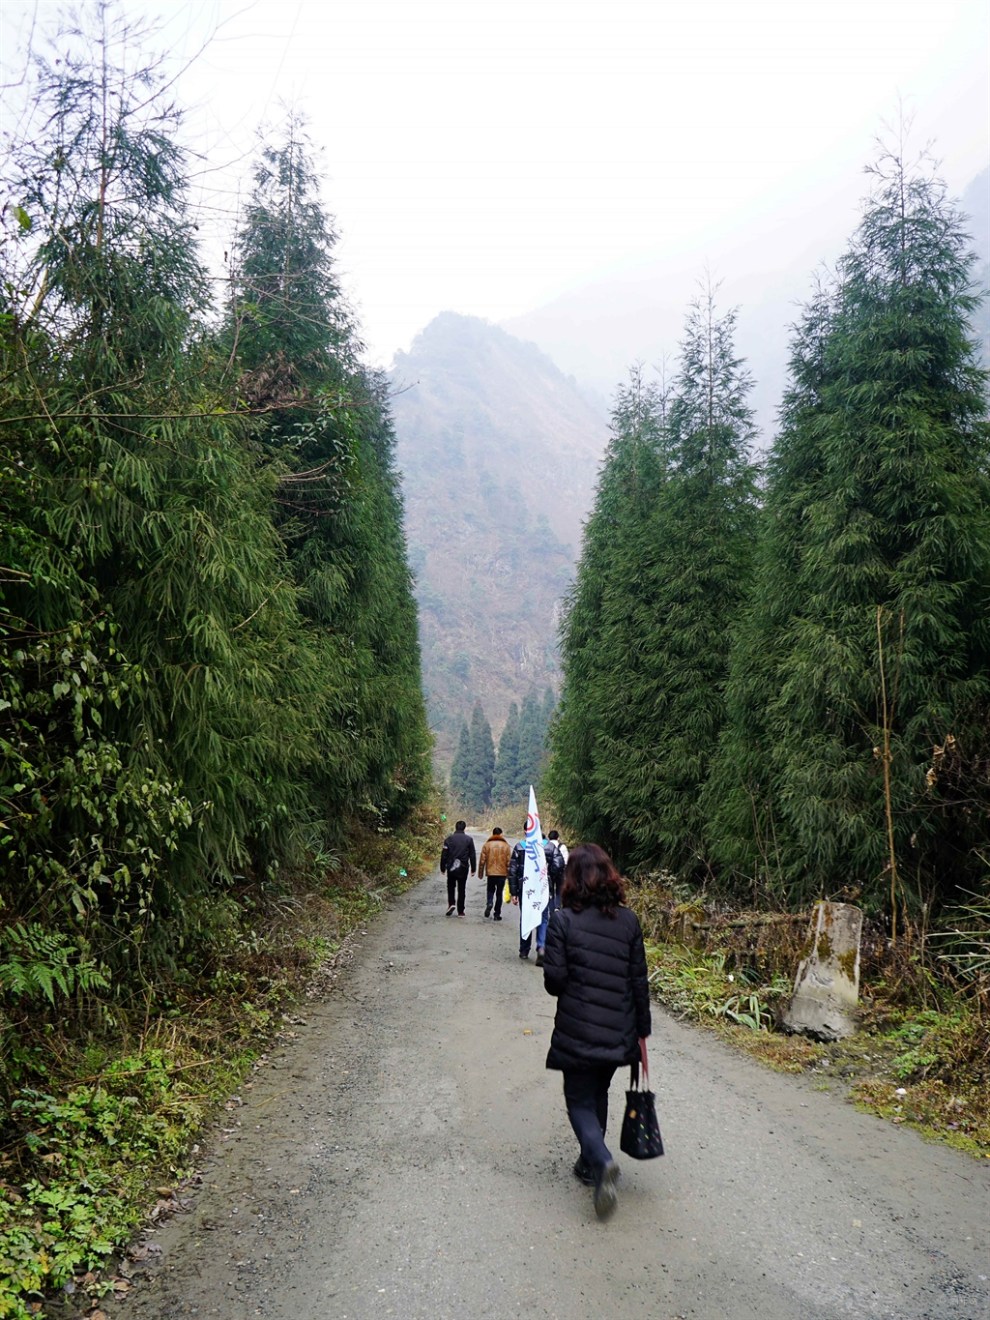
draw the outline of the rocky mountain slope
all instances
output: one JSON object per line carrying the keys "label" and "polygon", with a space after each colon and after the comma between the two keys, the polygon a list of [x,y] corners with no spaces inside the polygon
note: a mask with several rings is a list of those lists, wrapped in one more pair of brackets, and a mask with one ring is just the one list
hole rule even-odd
{"label": "rocky mountain slope", "polygon": [[399,469],[402,474],[410,558],[417,580],[424,678],[440,768],[448,768],[460,723],[480,697],[497,738],[511,701],[520,702],[529,690],[556,684],[559,615],[580,546],[582,522],[591,505],[597,468],[609,435],[605,412],[536,348],[479,319],[443,313],[416,338],[408,354],[398,354],[391,376]]}

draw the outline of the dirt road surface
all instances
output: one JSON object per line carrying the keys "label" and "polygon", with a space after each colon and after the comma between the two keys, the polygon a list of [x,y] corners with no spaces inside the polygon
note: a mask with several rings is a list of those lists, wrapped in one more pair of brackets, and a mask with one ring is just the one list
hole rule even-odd
{"label": "dirt road surface", "polygon": [[[589,1192],[571,1176],[577,1146],[565,1117],[560,1076],[544,1068],[554,1006],[532,961],[519,961],[516,911],[499,924],[483,920],[483,885],[469,879],[467,917],[446,919],[442,878],[436,874],[408,893],[354,941],[355,947],[333,993],[301,1012],[294,1039],[277,1048],[215,1140],[197,1196],[152,1238],[163,1250],[154,1268],[136,1277],[129,1300],[103,1307],[113,1320],[174,1320],[178,1317],[283,1320],[592,1320],[836,1320],[840,1317],[881,1317],[885,1320],[986,1320],[990,1315],[990,1161],[979,1163],[865,1115],[803,1081],[774,1075],[655,1008],[651,1060],[668,1154],[641,1165],[623,1158],[618,1210],[608,1223],[595,1220]],[[624,1074],[613,1082],[610,1133],[617,1154]]]}

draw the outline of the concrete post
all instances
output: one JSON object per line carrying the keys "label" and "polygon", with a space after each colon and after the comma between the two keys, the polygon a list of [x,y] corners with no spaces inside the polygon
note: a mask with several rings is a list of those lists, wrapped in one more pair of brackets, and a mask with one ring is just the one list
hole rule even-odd
{"label": "concrete post", "polygon": [[809,933],[809,947],[797,970],[794,993],[790,1006],[782,1020],[786,1031],[824,1041],[836,1040],[853,1035],[857,1029],[855,1012],[858,1000],[862,911],[852,905],[821,902],[815,907]]}

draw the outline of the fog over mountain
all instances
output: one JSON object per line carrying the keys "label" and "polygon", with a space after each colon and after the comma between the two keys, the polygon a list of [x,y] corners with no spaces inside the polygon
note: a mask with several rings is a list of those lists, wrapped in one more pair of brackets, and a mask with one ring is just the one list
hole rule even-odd
{"label": "fog over mountain", "polygon": [[[708,275],[719,286],[718,299],[721,308],[738,307],[737,351],[746,361],[755,381],[751,399],[766,449],[773,439],[776,412],[785,387],[790,329],[812,289],[816,273],[841,256],[858,218],[850,215],[847,232],[836,234],[826,246],[816,239],[779,265],[766,235],[748,244],[742,242],[722,269],[687,269],[678,253],[587,283],[532,311],[501,323],[513,334],[536,344],[582,385],[608,401],[634,361],[656,366],[667,360],[668,373],[676,367],[677,350],[689,304]],[[968,218],[978,263],[975,273],[981,286],[987,289],[990,254],[990,171],[985,171],[970,183],[959,202]],[[978,331],[986,352],[987,308],[977,318]],[[793,236],[781,239],[782,251],[794,248]]]}

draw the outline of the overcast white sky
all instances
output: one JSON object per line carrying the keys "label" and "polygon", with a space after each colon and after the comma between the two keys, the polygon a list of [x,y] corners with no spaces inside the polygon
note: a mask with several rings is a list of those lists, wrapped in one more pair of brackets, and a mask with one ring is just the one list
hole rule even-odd
{"label": "overcast white sky", "polygon": [[[658,265],[701,270],[707,262],[730,277],[741,260],[769,270],[819,246],[821,258],[839,249],[855,224],[875,135],[905,107],[914,116],[914,141],[933,140],[949,187],[960,192],[990,160],[990,5],[981,0],[571,0],[219,0],[142,4],[126,0],[127,11],[164,20],[160,43],[182,60],[209,43],[177,87],[194,139],[211,165],[236,169],[206,176],[226,189],[215,223],[225,229],[237,204],[237,176],[246,181],[256,127],[280,120],[283,101],[304,110],[322,154],[327,203],[341,230],[340,264],[372,357],[384,363],[441,309],[499,320],[518,315],[604,274]],[[17,34],[34,11],[47,26],[59,7],[47,0],[0,0],[4,64],[11,68]]]}

